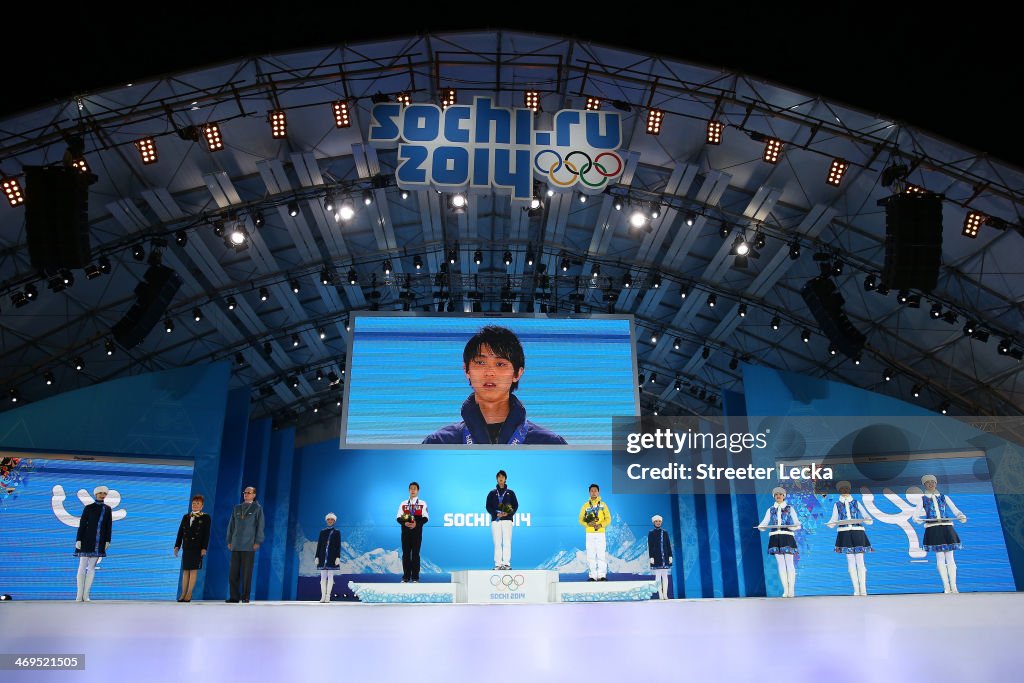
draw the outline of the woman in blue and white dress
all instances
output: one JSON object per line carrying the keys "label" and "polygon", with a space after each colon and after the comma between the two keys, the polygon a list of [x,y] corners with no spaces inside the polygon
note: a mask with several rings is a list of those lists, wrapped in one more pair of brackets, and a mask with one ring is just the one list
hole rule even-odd
{"label": "woman in blue and white dress", "polygon": [[331,595],[334,583],[335,574],[340,566],[340,532],[333,527],[338,517],[331,511],[325,517],[327,527],[320,532],[315,558],[316,567],[320,571],[321,579],[321,603],[327,603],[331,601]]}
{"label": "woman in blue and white dress", "polygon": [[766,512],[758,528],[763,531],[770,526],[778,527],[770,530],[767,553],[776,557],[780,581],[784,589],[783,597],[794,597],[796,576],[794,556],[799,553],[794,532],[802,527],[793,507],[785,503],[786,491],[781,487],[776,487],[772,491],[775,502]]}
{"label": "woman in blue and white dress", "polygon": [[915,523],[926,525],[922,547],[927,551],[936,553],[938,570],[944,586],[944,593],[958,593],[956,581],[957,569],[953,554],[955,550],[962,550],[962,544],[951,520],[954,516],[961,524],[966,523],[967,518],[953,503],[951,499],[937,490],[937,478],[931,474],[923,476],[921,480],[925,490],[913,513],[912,518]]}
{"label": "woman in blue and white dress", "polygon": [[[854,591],[853,595],[867,595],[866,586],[866,568],[864,560],[865,553],[874,552],[863,526],[874,522],[864,506],[851,496],[852,487],[849,481],[841,481],[836,484],[836,488],[840,494],[839,500],[834,503],[831,519],[826,524],[831,528],[839,527],[835,544],[835,552],[845,554]],[[863,520],[863,524],[845,523],[850,520]]]}

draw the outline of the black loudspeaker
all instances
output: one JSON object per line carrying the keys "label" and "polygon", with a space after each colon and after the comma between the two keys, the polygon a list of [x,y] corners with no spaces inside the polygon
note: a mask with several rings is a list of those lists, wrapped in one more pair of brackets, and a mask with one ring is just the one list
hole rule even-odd
{"label": "black loudspeaker", "polygon": [[930,193],[907,193],[891,196],[886,202],[886,228],[885,257],[882,279],[891,289],[916,289],[927,292],[935,288],[940,270],[942,245],[942,196]]}
{"label": "black loudspeaker", "polygon": [[63,166],[26,166],[25,215],[27,242],[31,262],[34,269],[51,271],[63,268],[84,268],[91,260],[91,252],[88,216],[88,186],[97,180],[96,176]]}
{"label": "black loudspeaker", "polygon": [[128,312],[112,329],[114,339],[125,349],[133,348],[140,343],[162,317],[182,284],[181,278],[171,269],[164,266],[151,266],[145,273],[144,280],[135,289],[137,300]]}
{"label": "black loudspeaker", "polygon": [[813,316],[828,339],[847,357],[855,357],[862,349],[866,340],[863,334],[855,329],[843,310],[844,300],[830,278],[818,277],[807,282],[801,290],[801,295]]}

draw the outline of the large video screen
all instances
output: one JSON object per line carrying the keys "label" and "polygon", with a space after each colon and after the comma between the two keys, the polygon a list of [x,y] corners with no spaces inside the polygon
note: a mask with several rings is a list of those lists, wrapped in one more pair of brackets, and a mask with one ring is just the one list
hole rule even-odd
{"label": "large video screen", "polygon": [[91,594],[92,599],[173,600],[176,596],[181,559],[173,557],[173,545],[182,515],[188,512],[193,470],[192,464],[160,464],[123,461],[100,461],[3,453],[4,470],[0,492],[0,593],[10,594],[16,599],[75,599],[78,559],[73,556],[79,519],[85,505],[93,502],[92,491],[100,484],[110,489],[105,502],[112,510],[111,546],[106,557],[99,561]]}
{"label": "large video screen", "polygon": [[612,416],[637,415],[639,408],[631,316],[605,316],[575,319],[550,319],[545,316],[457,316],[422,314],[367,313],[354,315],[341,434],[342,447],[430,445],[507,446],[585,448],[612,444]]}

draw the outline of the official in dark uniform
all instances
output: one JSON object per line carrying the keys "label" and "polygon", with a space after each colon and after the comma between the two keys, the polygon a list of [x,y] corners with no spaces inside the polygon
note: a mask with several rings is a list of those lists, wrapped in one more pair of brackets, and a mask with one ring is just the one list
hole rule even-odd
{"label": "official in dark uniform", "polygon": [[202,511],[204,506],[205,499],[202,495],[198,494],[191,498],[191,512],[183,516],[180,524],[175,543],[174,554],[177,558],[180,550],[182,558],[182,590],[177,602],[190,602],[196,582],[198,571],[202,566],[202,560],[208,550],[211,528],[211,517]]}

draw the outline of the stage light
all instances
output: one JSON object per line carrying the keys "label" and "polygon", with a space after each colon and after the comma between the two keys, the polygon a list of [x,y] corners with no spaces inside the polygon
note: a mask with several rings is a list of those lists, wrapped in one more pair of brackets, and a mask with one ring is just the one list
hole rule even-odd
{"label": "stage light", "polygon": [[591,274],[593,278],[596,278],[600,276],[600,265],[596,263],[592,265],[592,269]]}
{"label": "stage light", "polygon": [[395,100],[404,106],[407,106],[411,104],[411,94],[408,92],[401,92],[396,95]]}
{"label": "stage light", "polygon": [[886,296],[891,292],[889,287],[885,282],[880,282],[877,288],[877,293],[883,296]]}
{"label": "stage light", "polygon": [[677,351],[680,350],[682,340],[678,337],[674,339],[673,344],[673,349]]}
{"label": "stage light", "polygon": [[113,355],[115,351],[115,346],[112,340],[107,339],[104,343],[105,352],[108,357]]}
{"label": "stage light", "polygon": [[579,196],[579,202],[582,203],[586,203],[588,198],[586,194],[581,193]]}
{"label": "stage light", "polygon": [[174,324],[172,318],[167,318],[165,321],[165,332],[169,334],[174,331]]}
{"label": "stage light", "polygon": [[12,403],[18,403],[20,396],[18,392],[15,388],[11,387],[8,391],[8,395]]}
{"label": "stage light", "polygon": [[801,338],[804,343],[809,343],[811,337],[811,333],[809,329],[804,328],[801,333]]}
{"label": "stage light", "polygon": [[83,371],[84,367],[84,360],[80,357],[75,357],[72,362],[73,366],[76,371]]}
{"label": "stage light", "polygon": [[273,349],[272,345],[270,341],[263,342],[263,351],[264,355],[269,356],[272,354]]}
{"label": "stage light", "polygon": [[832,273],[834,276],[838,276],[842,275],[844,266],[843,262],[839,260],[834,260],[832,264]]}
{"label": "stage light", "polygon": [[506,266],[511,266],[513,259],[511,252],[506,250],[503,255],[503,261]]}
{"label": "stage light", "polygon": [[211,123],[203,126],[203,133],[207,143],[209,151],[213,152],[218,151],[223,149],[223,141],[220,130],[219,125],[215,123]]}
{"label": "stage light", "polygon": [[563,272],[567,272],[570,267],[570,261],[568,257],[563,257],[560,263],[560,267]]}
{"label": "stage light", "polygon": [[660,205],[656,203],[652,203],[650,210],[650,216],[652,220],[657,219],[660,215]]}
{"label": "stage light", "polygon": [[240,367],[246,366],[246,361],[244,355],[240,352],[235,353],[235,364]]}
{"label": "stage light", "polygon": [[288,214],[292,217],[296,217],[300,211],[299,203],[293,200],[288,202],[287,207]]}
{"label": "stage light", "polygon": [[349,107],[346,101],[335,101],[332,106],[336,128],[347,128],[351,126],[351,121],[349,111]]}
{"label": "stage light", "polygon": [[344,200],[342,203],[336,216],[336,221],[349,221],[354,217],[355,213],[354,207],[350,200]]}
{"label": "stage light", "polygon": [[[526,261],[527,265],[533,267],[535,260],[534,252],[532,248],[528,248],[526,254]],[[539,272],[543,272],[542,270]]]}
{"label": "stage light", "polygon": [[826,180],[827,184],[838,187],[840,184],[845,173],[849,167],[849,162],[839,158],[836,158],[832,160]]}
{"label": "stage light", "polygon": [[1004,338],[998,343],[997,351],[999,355],[1009,355],[1011,346],[1011,342],[1008,338]]}
{"label": "stage light", "polygon": [[940,412],[944,415],[948,414],[949,408],[950,410],[950,406],[949,402],[944,402],[940,407]]}
{"label": "stage light", "polygon": [[629,289],[632,285],[632,276],[628,271],[623,274],[622,282],[623,284],[623,288]]}
{"label": "stage light", "polygon": [[390,275],[392,271],[392,263],[390,259],[385,259],[382,265],[382,270],[385,275]]}
{"label": "stage light", "polygon": [[892,369],[887,368],[883,373],[883,378],[885,382],[891,381],[894,373]]}
{"label": "stage light", "polygon": [[188,239],[188,233],[184,230],[179,230],[174,233],[175,243],[180,247],[186,246]]}
{"label": "stage light", "polygon": [[34,283],[27,283],[24,288],[24,295],[29,302],[35,300],[38,295],[38,289]]}
{"label": "stage light", "polygon": [[333,276],[329,268],[326,267],[321,270],[320,279],[321,283],[326,286],[331,284],[333,280]]}
{"label": "stage light", "polygon": [[233,311],[237,306],[237,302],[234,296],[229,296],[226,300],[226,305],[228,310]]}
{"label": "stage light", "polygon": [[654,273],[651,277],[651,289],[659,289],[662,282],[662,279],[659,273]]}
{"label": "stage light", "polygon": [[735,356],[730,360],[729,365],[729,369],[732,370],[736,370],[738,367],[739,362],[738,360]]}
{"label": "stage light", "polygon": [[838,349],[836,345],[834,344],[830,344],[828,351],[830,356],[834,356],[838,354]]}
{"label": "stage light", "polygon": [[631,214],[629,219],[631,227],[636,228],[641,228],[647,223],[647,216],[643,212],[636,208]]}
{"label": "stage light", "polygon": [[276,110],[269,113],[269,120],[272,130],[272,139],[281,139],[287,137],[287,123],[285,110]]}
{"label": "stage light", "polygon": [[685,285],[681,285],[680,294],[680,298],[682,299],[686,299],[688,295],[688,293],[687,289]]}
{"label": "stage light", "polygon": [[730,253],[737,256],[747,256],[750,252],[750,248],[742,235],[737,235],[733,243]]}
{"label": "stage light", "polygon": [[783,144],[781,140],[773,138],[769,138],[765,141],[765,145],[762,160],[770,164],[775,164],[777,163],[783,147]]}
{"label": "stage light", "polygon": [[293,389],[299,387],[299,381],[298,376],[292,375],[288,377],[288,383]]}
{"label": "stage light", "polygon": [[707,304],[709,308],[714,308],[717,303],[717,295],[713,293],[708,295]]}
{"label": "stage light", "polygon": [[373,193],[369,190],[364,190],[362,193],[362,200],[365,206],[370,206],[373,202]]}
{"label": "stage light", "polygon": [[43,377],[44,381],[47,386],[51,386],[56,382],[55,374],[51,371],[46,371]]}
{"label": "stage light", "polygon": [[293,334],[291,337],[292,344],[293,348],[298,348],[301,344],[301,340],[298,334]]}
{"label": "stage light", "polygon": [[869,292],[875,290],[877,287],[877,279],[875,274],[870,274],[865,277],[863,284],[863,290]]}
{"label": "stage light", "polygon": [[249,236],[243,224],[238,222],[228,235],[226,239],[227,245],[237,251],[242,251],[248,247]]}
{"label": "stage light", "polygon": [[862,360],[861,354],[857,353],[853,358],[854,365],[860,366],[859,365],[861,364]]}
{"label": "stage light", "polygon": [[329,193],[325,196],[324,207],[325,211],[329,213],[333,213],[335,209],[335,203],[333,195]]}
{"label": "stage light", "polygon": [[318,336],[321,340],[325,340],[327,335],[325,328],[321,327],[319,327],[317,331]]}
{"label": "stage light", "polygon": [[144,246],[140,243],[133,245],[132,250],[132,255],[133,259],[142,262],[145,258],[145,250]]}
{"label": "stage light", "polygon": [[688,227],[692,227],[695,223],[696,217],[693,213],[688,213],[685,218],[685,223]]}
{"label": "stage light", "polygon": [[720,145],[723,129],[723,123],[709,119],[707,126],[706,133],[706,144],[713,145]]}
{"label": "stage light", "polygon": [[920,397],[922,389],[922,385],[916,383],[912,389],[912,396],[916,398]]}
{"label": "stage light", "polygon": [[731,232],[731,228],[728,224],[724,223],[720,225],[719,234],[721,239],[727,239]]}
{"label": "stage light", "polygon": [[777,316],[772,318],[770,325],[772,330],[776,331],[780,328],[781,322],[781,318]]}
{"label": "stage light", "polygon": [[764,249],[766,245],[766,238],[763,232],[759,229],[755,232],[754,241],[754,249]]}
{"label": "stage light", "polygon": [[932,319],[938,319],[942,317],[942,308],[941,304],[937,303],[933,303],[930,309],[930,313],[929,314]]}
{"label": "stage light", "polygon": [[801,249],[799,241],[795,240],[790,243],[789,250],[789,257],[791,260],[795,260],[799,259],[801,253]]}
{"label": "stage light", "polygon": [[681,381],[677,380],[676,380],[674,385],[675,391],[679,392],[680,390],[681,392],[682,385]]}
{"label": "stage light", "polygon": [[442,89],[442,96],[441,100],[442,108],[445,109],[450,106],[455,104],[457,100],[457,91],[453,88]]}
{"label": "stage light", "polygon": [[12,304],[17,308],[21,308],[30,303],[30,302],[23,292],[13,292],[10,296]]}
{"label": "stage light", "polygon": [[259,292],[260,300],[264,302],[268,300],[270,295],[268,288],[264,287],[260,287]]}
{"label": "stage light", "polygon": [[20,185],[20,181],[15,177],[3,177],[2,182],[3,190],[11,207],[16,207],[22,204],[25,200],[23,191]]}
{"label": "stage light", "polygon": [[988,216],[979,212],[971,210],[967,213],[964,220],[962,234],[967,237],[974,239],[977,237],[980,227],[988,220]]}
{"label": "stage light", "polygon": [[710,355],[710,348],[706,346],[704,346],[701,354],[703,359],[708,359]]}
{"label": "stage light", "polygon": [[528,90],[524,92],[524,107],[536,113],[540,111],[540,107],[539,103],[540,95],[538,91]]}
{"label": "stage light", "polygon": [[553,197],[554,195],[555,194],[553,189],[549,187],[546,192],[547,196],[549,197]]}
{"label": "stage light", "polygon": [[467,199],[465,195],[461,193],[454,193],[449,198],[449,208],[456,214],[465,214],[467,207]]}
{"label": "stage light", "polygon": [[216,220],[212,223],[214,234],[219,237],[224,237],[226,231],[225,226],[223,220]]}
{"label": "stage light", "polygon": [[656,332],[652,332],[650,339],[651,344],[656,344],[658,340],[658,335]]}
{"label": "stage light", "polygon": [[151,137],[148,137],[138,140],[134,143],[138,150],[143,164],[148,165],[156,163],[158,158],[155,146],[155,140]]}
{"label": "stage light", "polygon": [[738,315],[741,317],[745,317],[747,314],[747,304],[741,304],[738,308]]}
{"label": "stage light", "polygon": [[908,290],[902,289],[897,293],[897,299],[898,303],[903,304],[907,304],[909,295]]}
{"label": "stage light", "polygon": [[300,290],[300,282],[296,279],[291,279],[289,285],[294,294],[299,294]]}
{"label": "stage light", "polygon": [[400,192],[400,198],[404,200],[408,198],[409,197],[409,193],[407,190],[403,189]]}
{"label": "stage light", "polygon": [[529,207],[529,211],[538,211],[542,206],[542,202],[539,197],[535,196],[530,198]]}
{"label": "stage light", "polygon": [[651,135],[660,135],[664,112],[661,110],[652,108],[648,111],[646,132]]}
{"label": "stage light", "polygon": [[454,265],[458,260],[458,256],[459,252],[458,245],[456,242],[456,246],[452,247],[448,249],[447,257],[448,263]]}
{"label": "stage light", "polygon": [[975,320],[968,319],[965,324],[963,328],[963,333],[968,336],[972,335],[976,332],[977,328],[977,324]]}
{"label": "stage light", "polygon": [[72,160],[71,167],[83,173],[89,173],[89,169],[86,161],[83,157],[79,157]]}
{"label": "stage light", "polygon": [[197,307],[192,310],[192,316],[195,322],[201,322],[203,318],[202,314],[201,309]]}

